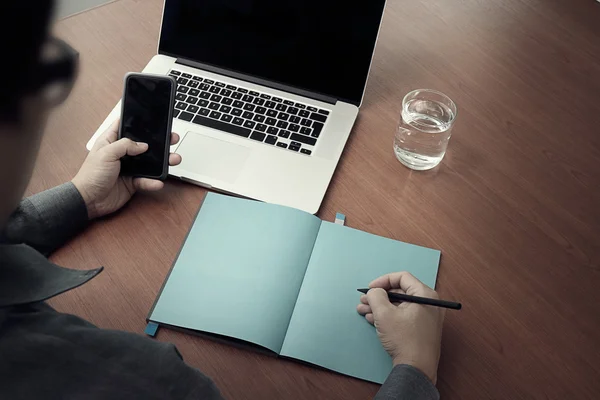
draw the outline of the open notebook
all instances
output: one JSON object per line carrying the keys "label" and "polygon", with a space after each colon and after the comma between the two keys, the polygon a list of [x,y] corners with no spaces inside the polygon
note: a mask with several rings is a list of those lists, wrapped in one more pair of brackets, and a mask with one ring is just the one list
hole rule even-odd
{"label": "open notebook", "polygon": [[439,251],[391,240],[321,220],[313,215],[292,208],[208,193],[176,261],[148,317],[147,321],[240,339],[266,348],[282,356],[300,360],[351,376],[382,384],[393,367],[391,359],[381,346],[374,328],[355,311],[361,294],[355,289],[366,287],[370,281],[386,273],[408,270],[431,288],[435,285],[440,256]]}

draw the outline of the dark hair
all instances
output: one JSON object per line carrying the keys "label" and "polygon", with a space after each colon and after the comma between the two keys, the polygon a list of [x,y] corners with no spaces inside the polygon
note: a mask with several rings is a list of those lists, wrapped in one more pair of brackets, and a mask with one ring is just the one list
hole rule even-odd
{"label": "dark hair", "polygon": [[0,122],[13,122],[19,119],[20,105],[24,96],[30,92],[27,82],[34,77],[39,64],[41,47],[48,38],[48,30],[53,10],[54,0],[37,0],[33,3],[21,0],[1,0],[0,11],[0,50],[3,54],[4,61],[0,65],[0,78],[2,82],[0,86]]}

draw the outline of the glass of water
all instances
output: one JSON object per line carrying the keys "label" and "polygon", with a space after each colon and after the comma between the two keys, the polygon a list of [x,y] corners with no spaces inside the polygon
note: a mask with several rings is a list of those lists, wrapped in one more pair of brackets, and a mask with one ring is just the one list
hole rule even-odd
{"label": "glass of water", "polygon": [[449,97],[437,91],[428,89],[418,89],[409,93],[403,98],[401,120],[394,138],[394,149],[396,156],[401,163],[414,170],[429,170],[438,165],[444,157],[451,134],[452,129],[457,113],[456,105]]}

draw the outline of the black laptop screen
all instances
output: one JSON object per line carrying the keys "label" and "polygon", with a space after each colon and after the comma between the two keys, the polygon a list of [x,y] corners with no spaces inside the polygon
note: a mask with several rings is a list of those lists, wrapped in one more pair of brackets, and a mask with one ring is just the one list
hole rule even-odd
{"label": "black laptop screen", "polygon": [[386,0],[166,0],[159,49],[159,53],[182,58],[334,97],[357,104],[361,101],[384,7]]}

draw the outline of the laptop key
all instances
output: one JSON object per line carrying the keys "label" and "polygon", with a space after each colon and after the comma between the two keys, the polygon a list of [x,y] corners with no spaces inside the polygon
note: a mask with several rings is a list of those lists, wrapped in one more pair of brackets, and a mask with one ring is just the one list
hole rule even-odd
{"label": "laptop key", "polygon": [[175,107],[175,108],[180,110],[184,110],[188,107],[187,106],[186,104],[182,102],[178,102]]}
{"label": "laptop key", "polygon": [[307,107],[308,111],[315,112],[316,112],[319,110],[315,107],[309,106]]}
{"label": "laptop key", "polygon": [[221,103],[229,106],[233,103],[233,99],[232,99],[228,97],[224,97],[221,101]]}
{"label": "laptop key", "polygon": [[272,118],[267,118],[265,122],[266,122],[266,124],[273,126],[277,123],[276,119]]}
{"label": "laptop key", "polygon": [[200,93],[201,92],[197,89],[192,89],[189,91],[189,95],[194,96],[198,96]]}
{"label": "laptop key", "polygon": [[236,100],[233,103],[233,107],[240,108],[242,108],[244,104],[242,101]]}
{"label": "laptop key", "polygon": [[297,152],[301,149],[300,148],[299,146],[295,146],[291,144],[290,144],[288,148],[290,150]]}
{"label": "laptop key", "polygon": [[189,89],[188,87],[180,85],[179,87],[178,85],[177,92],[186,94],[187,92],[188,94]]}
{"label": "laptop key", "polygon": [[289,137],[291,133],[289,131],[285,130],[280,130],[279,135],[277,136],[284,138],[289,138]]}
{"label": "laptop key", "polygon": [[303,126],[310,127],[312,123],[312,121],[308,119],[302,119],[301,124]]}
{"label": "laptop key", "polygon": [[194,105],[189,105],[187,109],[187,111],[192,112],[190,113],[194,113],[198,112],[199,108],[198,106]]}
{"label": "laptop key", "polygon": [[259,96],[259,93],[255,91],[249,91],[249,94],[253,96]]}
{"label": "laptop key", "polygon": [[296,124],[300,122],[301,120],[301,118],[297,116],[291,116],[289,120],[292,123],[296,123]]}
{"label": "laptop key", "polygon": [[213,94],[210,98],[210,100],[216,102],[220,102],[222,98],[222,96],[215,94]]}
{"label": "laptop key", "polygon": [[234,118],[234,125],[220,121],[207,118],[199,116],[196,116],[193,121],[196,124],[220,130],[240,136],[244,137],[248,137],[251,133],[250,129],[247,129],[237,125]]}
{"label": "laptop key", "polygon": [[251,103],[254,99],[255,98],[249,95],[244,95],[246,96],[243,96],[242,100],[245,102]]}
{"label": "laptop key", "polygon": [[294,146],[301,147],[302,145],[303,144],[292,140],[290,143],[291,146]]}
{"label": "laptop key", "polygon": [[253,104],[248,103],[244,105],[243,109],[247,111],[254,111],[255,107]]}
{"label": "laptop key", "polygon": [[267,136],[263,133],[254,131],[250,136],[250,140],[251,139],[262,142],[265,138]]}
{"label": "laptop key", "polygon": [[210,87],[211,86],[206,83],[202,83],[199,87],[199,89],[205,91],[209,89]]}
{"label": "laptop key", "polygon": [[267,126],[263,124],[259,123],[258,123],[255,128],[255,130],[262,132],[265,132],[267,130]]}
{"label": "laptop key", "polygon": [[302,126],[300,130],[300,134],[301,133],[305,135],[310,136],[310,135],[312,131],[310,128]]}
{"label": "laptop key", "polygon": [[237,90],[237,87],[233,85],[228,84],[226,87],[228,89],[233,91]]}
{"label": "laptop key", "polygon": [[219,119],[220,118],[222,114],[220,112],[216,111],[212,111],[209,116],[212,118],[217,119]]}
{"label": "laptop key", "polygon": [[187,96],[186,95],[182,93],[178,93],[175,98],[177,99],[175,100],[182,101],[186,100]]}
{"label": "laptop key", "polygon": [[289,118],[289,114],[288,114],[281,112],[280,112],[277,117],[279,119],[285,121]]}
{"label": "laptop key", "polygon": [[198,98],[197,97],[189,96],[188,97],[186,100],[187,103],[190,104],[194,105],[197,104],[198,100]]}
{"label": "laptop key", "polygon": [[288,127],[289,130],[293,132],[298,132],[300,128],[300,126],[296,124],[290,124]]}
{"label": "laptop key", "polygon": [[224,87],[226,86],[225,83],[220,82],[216,82],[215,85],[216,86],[220,87]]}
{"label": "laptop key", "polygon": [[219,111],[226,113],[229,113],[231,111],[231,107],[226,105],[222,105]]}
{"label": "laptop key", "polygon": [[210,110],[206,108],[201,108],[198,114],[202,116],[208,116],[210,112]]}
{"label": "laptop key", "polygon": [[252,119],[254,115],[254,113],[247,111],[243,113],[242,117],[246,119]]}
{"label": "laptop key", "polygon": [[179,110],[174,110],[173,114],[173,118],[175,118],[179,115],[181,111]]}
{"label": "laptop key", "polygon": [[241,99],[243,96],[244,95],[240,92],[233,92],[230,97],[237,100]]}
{"label": "laptop key", "polygon": [[266,115],[270,117],[276,117],[278,115],[277,111],[273,110],[267,110],[267,111]]}
{"label": "laptop key", "polygon": [[191,121],[194,116],[193,114],[184,111],[183,113],[182,111],[178,117],[178,118],[189,122],[190,121]]}
{"label": "laptop key", "polygon": [[199,86],[199,82],[193,81],[189,81],[187,86],[191,87],[192,88],[197,88]]}
{"label": "laptop key", "polygon": [[311,155],[312,151],[311,153],[311,150],[305,149],[301,149],[300,152],[307,155]]}
{"label": "laptop key", "polygon": [[271,96],[266,94],[261,94],[260,97],[264,99],[271,99]]}
{"label": "laptop key", "polygon": [[209,99],[211,95],[209,92],[201,92],[199,96],[200,98],[205,99]]}
{"label": "laptop key", "polygon": [[232,121],[232,123],[238,125],[242,125],[244,121],[243,119],[238,117],[234,117]]}
{"label": "laptop key", "polygon": [[283,104],[279,104],[276,106],[276,110],[281,111],[286,111],[287,107],[287,106]]}
{"label": "laptop key", "polygon": [[278,121],[276,126],[277,126],[278,128],[285,129],[288,127],[288,123],[284,121],[280,121],[282,120]]}
{"label": "laptop key", "polygon": [[301,117],[305,118],[310,116],[310,112],[309,112],[305,110],[300,110],[298,115]]}
{"label": "laptop key", "polygon": [[274,101],[268,101],[265,103],[265,107],[268,108],[272,109],[273,108],[277,105],[276,104]]}
{"label": "laptop key", "polygon": [[311,119],[316,121],[323,122],[323,124],[326,120],[328,118],[324,115],[316,113],[312,113],[310,117]]}
{"label": "laptop key", "polygon": [[171,69],[170,74],[178,76],[181,75],[181,72],[176,70],[172,70]]}
{"label": "laptop key", "polygon": [[306,107],[306,106],[300,103],[296,103],[295,106],[296,107],[300,109],[305,109]]}
{"label": "laptop key", "polygon": [[264,115],[256,114],[255,115],[253,119],[254,121],[259,122],[263,122],[265,121],[265,117]]}
{"label": "laptop key", "polygon": [[264,99],[257,97],[256,97],[253,102],[253,104],[259,105],[260,106],[264,105],[265,101]]}
{"label": "laptop key", "polygon": [[195,81],[202,82],[203,78],[202,78],[198,76],[193,76],[192,80],[193,79]]}
{"label": "laptop key", "polygon": [[214,110],[218,110],[220,108],[220,104],[215,102],[211,102],[208,107],[209,109]]}
{"label": "laptop key", "polygon": [[209,92],[216,94],[220,93],[220,88],[216,86],[211,86],[209,90]]}
{"label": "laptop key", "polygon": [[276,97],[272,97],[272,99],[271,100],[277,103],[281,103],[283,100],[280,98]]}
{"label": "laptop key", "polygon": [[204,82],[208,84],[212,84],[216,83],[214,81],[209,79],[205,79]]}
{"label": "laptop key", "polygon": [[283,104],[293,106],[294,104],[295,103],[289,100],[285,100],[284,99]]}
{"label": "laptop key", "polygon": [[277,147],[280,147],[285,149],[286,147],[287,149],[287,144],[282,142],[278,142],[277,145]]}
{"label": "laptop key", "polygon": [[318,113],[325,115],[329,115],[329,111],[321,109],[320,110],[319,108]]}
{"label": "laptop key", "polygon": [[309,145],[313,146],[315,145],[317,140],[314,138],[294,133],[292,133],[291,138],[291,140],[303,143]]}
{"label": "laptop key", "polygon": [[198,103],[199,106],[202,107],[207,107],[209,103],[209,101],[204,99],[200,99]]}
{"label": "laptop key", "polygon": [[267,110],[265,107],[261,107],[260,106],[256,107],[256,108],[255,112],[261,114],[265,114]]}
{"label": "laptop key", "polygon": [[229,122],[234,118],[231,115],[227,114],[223,114],[220,120],[224,121],[225,122]]}
{"label": "laptop key", "polygon": [[247,120],[249,121],[245,121],[243,125],[246,128],[253,129],[256,124],[255,122],[251,121]]}
{"label": "laptop key", "polygon": [[182,77],[181,77],[177,79],[177,83],[181,85],[186,85],[188,83],[188,79],[186,79]]}
{"label": "laptop key", "polygon": [[182,75],[181,76],[185,78],[192,78],[192,75],[188,73],[182,73]]}
{"label": "laptop key", "polygon": [[243,111],[241,109],[237,108],[233,108],[231,112],[232,115],[237,116],[241,116]]}
{"label": "laptop key", "polygon": [[299,111],[300,110],[294,107],[288,107],[287,113],[293,115],[297,115]]}
{"label": "laptop key", "polygon": [[271,126],[272,127],[268,127],[267,132],[268,133],[272,135],[277,135],[279,131],[279,129]]}
{"label": "laptop key", "polygon": [[227,97],[231,95],[232,94],[231,90],[227,89],[222,89],[220,94],[223,96],[227,96]]}
{"label": "laptop key", "polygon": [[248,90],[244,88],[238,88],[237,91],[246,94],[244,93],[248,93]]}
{"label": "laptop key", "polygon": [[275,145],[277,141],[277,137],[272,135],[268,135],[264,142],[268,144]]}
{"label": "laptop key", "polygon": [[320,136],[322,129],[324,125],[323,124],[318,122],[314,122],[313,125],[313,134],[312,132],[311,136],[317,138]]}

